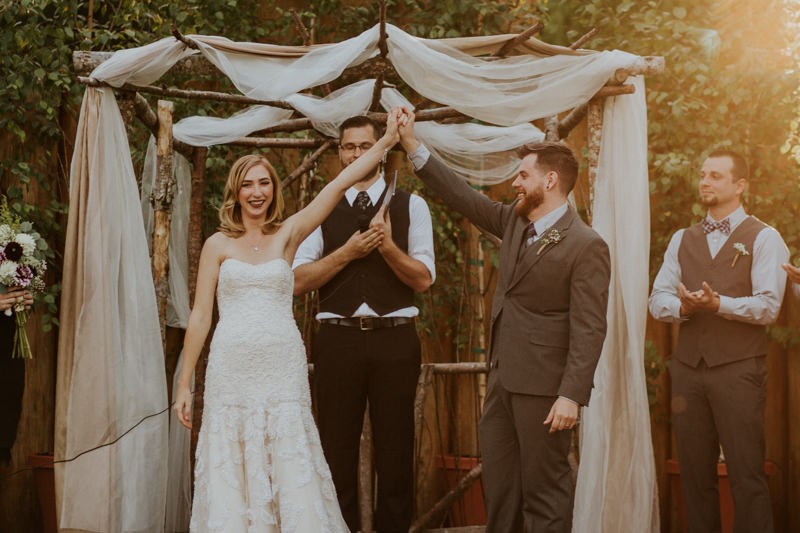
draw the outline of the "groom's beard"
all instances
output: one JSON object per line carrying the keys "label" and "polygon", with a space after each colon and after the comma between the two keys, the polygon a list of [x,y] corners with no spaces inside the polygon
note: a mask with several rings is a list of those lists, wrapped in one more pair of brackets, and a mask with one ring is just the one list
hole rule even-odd
{"label": "groom's beard", "polygon": [[530,213],[544,202],[544,186],[542,185],[527,193],[519,200],[515,206],[515,212],[519,217],[527,219]]}

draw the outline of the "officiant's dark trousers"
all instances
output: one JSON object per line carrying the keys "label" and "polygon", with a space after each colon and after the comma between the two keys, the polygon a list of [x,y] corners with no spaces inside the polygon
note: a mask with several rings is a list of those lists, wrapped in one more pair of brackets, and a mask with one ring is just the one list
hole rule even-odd
{"label": "officiant's dark trousers", "polygon": [[420,368],[420,346],[414,323],[365,330],[355,327],[327,324],[323,322],[314,340],[312,351],[317,418],[323,450],[331,471],[344,518],[352,532],[360,530],[358,495],[358,465],[361,430],[367,400],[372,427],[377,481],[377,496],[374,527],[379,533],[408,532],[413,511],[413,454],[414,432],[413,408],[416,386]]}

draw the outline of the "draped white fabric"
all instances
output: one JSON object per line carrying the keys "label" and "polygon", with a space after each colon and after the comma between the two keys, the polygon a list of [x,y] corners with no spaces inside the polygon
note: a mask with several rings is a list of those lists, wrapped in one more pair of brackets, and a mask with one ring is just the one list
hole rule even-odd
{"label": "draped white fabric", "polygon": [[581,56],[556,56],[544,58],[517,56],[491,61],[473,57],[435,41],[414,37],[391,25],[387,25],[389,55],[393,65],[401,77],[420,94],[434,101],[449,105],[466,114],[490,123],[502,125],[513,125],[561,112],[587,101],[602,87],[616,69],[630,66],[638,57],[621,51],[603,52]]}
{"label": "draped white fabric", "polygon": [[[359,35],[334,45],[319,47],[300,57],[267,57],[234,51],[224,45],[229,44],[236,44],[218,37],[208,39],[201,36],[189,36],[200,45],[200,50],[207,59],[228,76],[237,88],[244,94],[252,98],[263,100],[278,100],[306,89],[336,80],[347,67],[358,65],[377,54],[379,31],[377,25]],[[247,44],[257,52],[257,45]]]}
{"label": "draped white fabric", "polygon": [[604,112],[600,158],[594,187],[593,226],[609,245],[612,271],[607,316],[608,328],[601,358],[595,376],[595,384],[590,405],[584,409],[581,430],[581,459],[576,496],[573,532],[659,531],[658,500],[643,360],[647,311],[649,246],[649,191],[647,157],[647,130],[644,80],[638,78],[630,81],[636,86],[636,94],[606,99]]}
{"label": "draped white fabric", "polygon": [[196,116],[184,118],[173,126],[173,134],[174,138],[191,145],[205,147],[228,143],[270,126],[276,125],[291,117],[293,111],[269,106],[252,106],[229,117],[223,118],[204,116]]}
{"label": "draped white fabric", "polygon": [[[581,466],[576,497],[576,531],[657,531],[658,516],[646,394],[642,364],[649,235],[644,84],[637,81],[637,94],[608,100],[593,211],[594,223],[611,247],[614,266],[609,308],[609,329],[591,406],[584,411]],[[66,432],[69,452],[84,450],[164,407],[166,400],[164,371],[153,286],[141,213],[136,207],[133,173],[122,120],[111,91],[89,88],[81,114],[97,113],[99,127],[75,141],[92,154],[88,198],[71,198],[71,204],[87,201],[94,224],[87,226],[86,295],[76,334],[74,368],[63,370],[73,375]],[[461,174],[479,184],[499,183],[513,175],[517,162],[511,150],[520,144],[541,139],[543,134],[527,122],[585,103],[616,71],[641,59],[621,51],[540,56],[527,55],[495,60],[476,59],[443,41],[421,40],[387,24],[389,59],[405,82],[424,97],[496,126],[471,123],[446,125],[418,122],[415,130],[429,148]],[[235,42],[219,37],[190,36],[200,47],[196,51],[171,38],[117,53],[93,72],[91,77],[114,85],[153,83],[179,59],[200,53],[226,74],[245,95],[262,100],[284,100],[307,116],[321,133],[332,137],[343,119],[367,111],[375,82],[366,79],[321,99],[298,92],[333,80],[345,70],[377,54],[378,26],[342,43],[307,49]],[[65,469],[61,526],[96,531],[160,531],[164,524],[167,416],[150,419],[113,447],[88,454]],[[256,105],[229,118],[189,117],[174,124],[175,138],[196,146],[219,145],[287,120],[291,111]],[[186,284],[177,278],[184,253],[172,240],[170,258],[176,284]],[[386,109],[406,99],[396,91],[384,89],[381,102]],[[178,325],[189,306],[180,308],[177,287],[171,298]],[[172,234],[181,233],[177,202]],[[474,41],[479,49],[489,45],[485,38]],[[104,395],[95,390],[102,384],[109,389]]]}
{"label": "draped white fabric", "polygon": [[[141,211],[138,207],[138,192],[124,125],[112,90],[89,88],[85,94],[80,120],[98,121],[94,132],[79,126],[75,150],[81,149],[87,157],[73,159],[72,173],[88,173],[89,187],[85,202],[83,276],[86,281],[82,296],[83,303],[75,334],[72,381],[67,410],[65,456],[69,458],[98,445],[115,439],[146,416],[159,411],[167,405],[163,355],[153,282]],[[84,455],[64,465],[63,497],[59,527],[98,532],[116,531],[123,532],[160,531],[163,526],[166,482],[167,417],[149,418],[115,444]]]}

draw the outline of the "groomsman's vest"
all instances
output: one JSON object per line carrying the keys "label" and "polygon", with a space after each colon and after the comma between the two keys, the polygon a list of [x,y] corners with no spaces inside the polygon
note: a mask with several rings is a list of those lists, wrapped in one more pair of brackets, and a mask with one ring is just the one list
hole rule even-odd
{"label": "groomsman's vest", "polygon": [[[347,317],[351,316],[364,301],[381,316],[402,308],[413,306],[414,291],[396,276],[377,249],[366,256],[351,262],[327,283],[319,289],[319,308],[321,312],[331,312]],[[356,208],[349,205],[344,197],[321,226],[324,245],[323,254],[327,255],[343,245],[359,227],[359,217],[364,217],[367,222],[374,216],[383,199],[383,194],[380,200],[363,214]],[[409,210],[410,193],[397,189],[389,209],[393,240],[400,249],[407,253],[408,248]]]}
{"label": "groomsman's vest", "polygon": [[[678,254],[683,284],[691,291],[700,290],[705,280],[718,294],[733,297],[752,296],[751,269],[753,258],[753,247],[757,234],[768,226],[749,215],[730,235],[716,256],[712,259],[701,223],[691,226],[683,234]],[[693,315],[680,325],[677,347],[672,357],[695,368],[703,359],[709,367],[764,355],[767,351],[767,338],[764,326],[728,319],[711,312],[701,312]],[[748,253],[744,255],[736,251],[735,244],[741,244]]]}

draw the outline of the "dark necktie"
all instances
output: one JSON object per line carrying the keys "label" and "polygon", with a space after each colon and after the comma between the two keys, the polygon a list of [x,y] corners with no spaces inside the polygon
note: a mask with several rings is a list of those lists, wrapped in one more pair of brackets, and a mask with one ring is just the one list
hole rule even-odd
{"label": "dark necktie", "polygon": [[366,211],[370,207],[371,203],[370,197],[366,191],[359,191],[354,201],[354,207],[361,211]]}
{"label": "dark necktie", "polygon": [[726,218],[721,221],[716,222],[706,219],[702,222],[702,226],[705,234],[709,234],[715,230],[718,230],[725,235],[729,235],[731,230],[730,226],[730,222],[728,218]]}
{"label": "dark necktie", "polygon": [[534,222],[531,222],[526,228],[525,232],[524,241],[524,246],[528,246],[532,243],[534,238],[536,237],[537,233]]}

